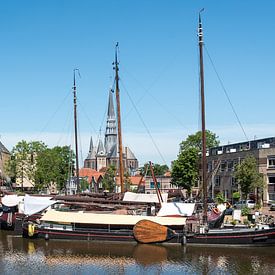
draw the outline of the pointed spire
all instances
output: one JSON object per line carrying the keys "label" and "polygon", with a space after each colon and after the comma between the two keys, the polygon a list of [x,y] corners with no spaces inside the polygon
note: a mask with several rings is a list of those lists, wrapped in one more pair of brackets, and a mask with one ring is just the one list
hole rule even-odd
{"label": "pointed spire", "polygon": [[97,153],[98,154],[102,152],[105,154],[105,152],[103,144],[101,139],[100,138],[98,146]]}
{"label": "pointed spire", "polygon": [[107,116],[107,120],[109,118],[115,118],[114,104],[113,101],[113,91],[110,87],[109,95],[108,108]]}
{"label": "pointed spire", "polygon": [[92,153],[93,149],[93,142],[92,137],[91,135],[90,142],[89,153]]}

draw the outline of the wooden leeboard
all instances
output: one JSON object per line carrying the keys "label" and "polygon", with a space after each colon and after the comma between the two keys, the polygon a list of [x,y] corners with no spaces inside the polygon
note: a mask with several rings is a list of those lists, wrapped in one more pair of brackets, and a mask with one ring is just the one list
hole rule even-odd
{"label": "wooden leeboard", "polygon": [[136,223],[136,224],[133,229],[134,236],[137,241],[141,243],[151,243],[162,242],[166,240],[167,240],[167,235],[168,229],[167,227],[151,221],[149,220],[145,220],[145,219]]}

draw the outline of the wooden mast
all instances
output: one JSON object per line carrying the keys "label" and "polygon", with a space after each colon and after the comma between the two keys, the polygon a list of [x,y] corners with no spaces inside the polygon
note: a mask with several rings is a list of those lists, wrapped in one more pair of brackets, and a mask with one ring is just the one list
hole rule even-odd
{"label": "wooden mast", "polygon": [[79,181],[79,168],[78,151],[78,142],[77,125],[77,105],[76,90],[75,72],[79,69],[74,69],[73,89],[74,103],[74,128],[75,140],[75,144],[76,162],[76,178],[77,192],[78,194],[80,190]]}
{"label": "wooden mast", "polygon": [[206,158],[206,139],[205,118],[205,106],[204,85],[204,77],[203,56],[203,32],[202,28],[201,15],[200,15],[203,10],[204,9],[202,9],[199,14],[199,23],[198,30],[199,44],[200,66],[200,83],[201,105],[201,113],[202,145],[202,175],[203,197],[203,221],[206,225],[207,221],[207,187],[206,166],[207,163]]}
{"label": "wooden mast", "polygon": [[149,163],[152,176],[156,191],[157,196],[160,204],[163,203],[163,199],[160,191],[158,187],[156,178],[154,172],[151,160]]}
{"label": "wooden mast", "polygon": [[118,143],[119,159],[119,173],[121,189],[121,193],[124,193],[124,176],[123,157],[123,153],[121,127],[121,118],[120,103],[120,99],[119,92],[120,94],[119,85],[119,79],[118,70],[119,72],[117,55],[118,51],[118,44],[117,42],[116,46],[114,67],[115,71],[116,94],[116,96],[117,114],[118,130],[118,139],[119,145]]}

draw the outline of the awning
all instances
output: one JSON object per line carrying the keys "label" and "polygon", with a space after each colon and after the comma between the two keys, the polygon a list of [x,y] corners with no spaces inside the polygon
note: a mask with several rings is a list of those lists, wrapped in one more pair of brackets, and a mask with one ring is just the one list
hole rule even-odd
{"label": "awning", "polygon": [[43,221],[61,223],[74,223],[97,224],[120,225],[135,225],[138,221],[146,219],[147,220],[153,221],[162,225],[170,226],[175,225],[184,225],[187,218],[179,217],[164,217],[150,216],[128,215],[104,214],[85,212],[74,212],[70,211],[66,212],[64,211],[48,210],[42,217],[40,220]]}
{"label": "awning", "polygon": [[50,200],[53,198],[51,197],[41,197],[31,196],[26,194],[25,196],[24,203],[24,214],[27,215],[32,215],[41,211],[45,209],[51,205],[56,203],[56,201],[54,200]]}
{"label": "awning", "polygon": [[194,212],[195,207],[195,203],[188,203],[174,202],[170,202],[168,203],[163,203],[160,210],[157,215],[157,216],[161,217],[170,216],[191,216]]}
{"label": "awning", "polygon": [[20,203],[19,202],[23,200],[23,196],[20,197],[16,195],[5,195],[2,199],[2,204],[8,207],[11,207],[16,206]]}
{"label": "awning", "polygon": [[[142,202],[155,203],[159,203],[159,201],[157,195],[158,194],[143,194],[130,192],[126,192],[123,198],[123,201],[127,201]],[[163,193],[161,194],[163,201],[163,202],[167,202],[168,194],[169,193]]]}

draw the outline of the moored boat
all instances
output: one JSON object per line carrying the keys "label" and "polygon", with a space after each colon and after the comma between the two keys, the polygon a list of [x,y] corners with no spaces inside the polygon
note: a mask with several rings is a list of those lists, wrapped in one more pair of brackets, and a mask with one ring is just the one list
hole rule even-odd
{"label": "moored boat", "polygon": [[[160,242],[177,243],[181,244],[183,240],[183,235],[186,218],[182,217],[166,217],[150,216],[128,215],[104,214],[79,211],[75,212],[71,211],[66,211],[48,210],[42,217],[38,223],[32,223],[28,222],[23,225],[23,236],[35,238],[54,239],[68,239],[87,240],[114,241],[125,242],[123,241],[133,242],[137,242],[134,232],[134,228],[136,224],[142,221],[146,222],[147,221],[158,224],[158,225],[167,227],[173,230],[173,234],[168,235]],[[160,235],[163,233],[154,231],[150,223],[149,228],[146,224],[147,234]]]}
{"label": "moored boat", "polygon": [[275,227],[271,227],[262,225],[256,225],[252,228],[245,227],[221,228],[222,222],[220,222],[220,226],[214,229],[210,229],[209,222],[209,218],[207,214],[207,178],[206,163],[207,165],[206,156],[205,112],[204,95],[204,80],[203,57],[203,48],[204,44],[203,39],[203,34],[201,16],[199,13],[199,22],[198,31],[199,45],[200,67],[200,83],[202,130],[202,170],[203,199],[203,221],[199,223],[199,225],[194,232],[189,231],[186,235],[186,243],[192,245],[216,245],[249,246],[262,246],[275,245]]}

